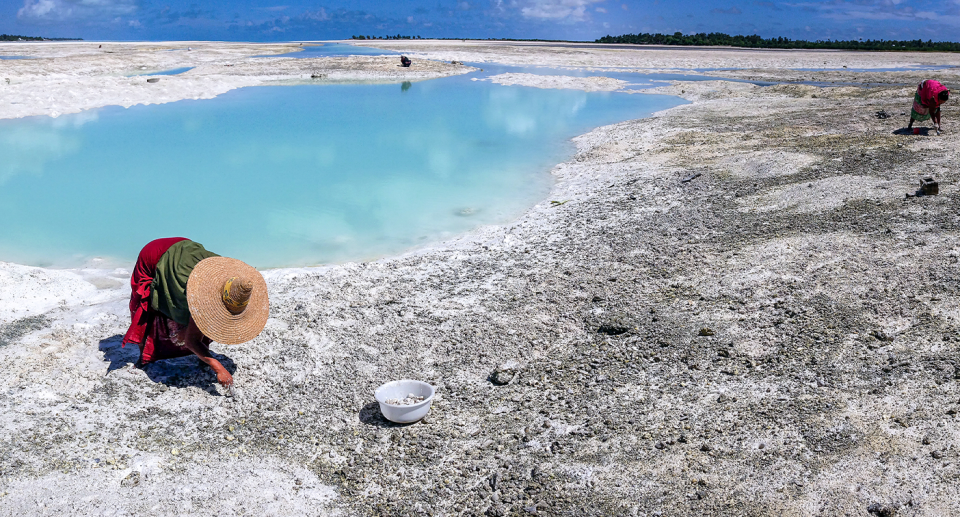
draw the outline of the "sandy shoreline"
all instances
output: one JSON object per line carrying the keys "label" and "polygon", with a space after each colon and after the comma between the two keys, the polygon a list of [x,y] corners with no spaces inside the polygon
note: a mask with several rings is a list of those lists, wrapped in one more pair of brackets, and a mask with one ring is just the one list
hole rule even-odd
{"label": "sandy shoreline", "polygon": [[[549,197],[510,225],[485,227],[432,248],[369,263],[268,271],[273,316],[262,336],[244,346],[216,348],[236,370],[238,397],[221,397],[212,375],[188,358],[134,370],[135,351],[119,349],[118,339],[128,321],[124,270],[67,271],[0,265],[0,394],[0,515],[134,513],[186,514],[465,515],[555,515],[865,515],[896,508],[897,515],[956,514],[958,380],[960,376],[957,197],[955,106],[946,106],[944,137],[895,135],[909,109],[910,87],[827,88],[706,81],[657,88],[694,102],[646,118],[603,127],[576,138],[577,156],[553,169],[557,182]],[[726,76],[788,78],[815,60],[854,68],[899,67],[932,62],[954,67],[955,55],[716,51],[703,56],[673,49],[625,56],[623,51],[501,45],[404,42],[384,44],[420,59],[581,66],[748,68]],[[379,418],[370,393],[381,381],[401,377],[421,378],[439,386],[439,397],[426,423],[397,428]],[[24,72],[36,93],[23,113],[48,114],[42,95],[73,70],[95,70],[102,55],[46,81]],[[941,180],[940,196],[906,199],[920,170]],[[209,44],[206,67],[238,58]],[[79,109],[133,94],[121,92],[55,109]],[[844,82],[874,76],[836,70],[819,76]],[[508,384],[500,386],[487,379],[506,363]],[[908,85],[931,72],[895,72]],[[247,79],[240,73],[214,79],[225,87]],[[200,77],[168,99],[199,91]],[[112,72],[138,60],[127,56],[108,66]],[[460,71],[436,64],[435,76]],[[0,117],[22,116],[3,104]],[[882,108],[895,118],[874,118]],[[148,91],[137,102],[156,102]]]}

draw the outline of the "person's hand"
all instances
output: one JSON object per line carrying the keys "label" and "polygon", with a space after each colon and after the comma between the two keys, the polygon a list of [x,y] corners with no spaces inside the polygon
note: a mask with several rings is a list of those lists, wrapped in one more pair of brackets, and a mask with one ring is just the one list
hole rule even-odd
{"label": "person's hand", "polygon": [[229,387],[233,385],[233,380],[232,376],[227,370],[222,370],[217,373],[217,379],[220,384],[225,387]]}

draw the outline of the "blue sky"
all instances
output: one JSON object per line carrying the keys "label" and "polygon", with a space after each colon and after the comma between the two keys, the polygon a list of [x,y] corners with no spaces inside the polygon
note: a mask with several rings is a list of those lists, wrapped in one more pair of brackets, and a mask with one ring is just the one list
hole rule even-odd
{"label": "blue sky", "polygon": [[760,0],[722,0],[716,3],[697,0],[428,0],[394,1],[210,0],[199,2],[188,0],[0,0],[0,33],[112,40],[186,40],[282,41],[349,38],[353,34],[377,35],[398,34],[427,37],[526,38],[592,40],[604,35],[644,32],[719,32],[811,39],[853,39],[858,38],[960,40],[960,0],[806,0],[784,1]]}

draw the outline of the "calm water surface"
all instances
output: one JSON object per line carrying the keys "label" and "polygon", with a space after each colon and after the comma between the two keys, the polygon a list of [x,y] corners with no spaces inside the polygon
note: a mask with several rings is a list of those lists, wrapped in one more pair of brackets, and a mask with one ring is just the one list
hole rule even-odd
{"label": "calm water surface", "polygon": [[373,55],[400,55],[396,52],[388,50],[337,43],[327,43],[323,44],[303,44],[303,51],[297,51],[284,54],[273,55],[253,56],[256,57],[282,57],[305,58],[340,56]]}
{"label": "calm water surface", "polygon": [[129,77],[140,76],[167,76],[178,75],[186,72],[191,70],[196,67],[181,67],[177,68],[159,71],[142,70],[131,74],[126,75]]}
{"label": "calm water surface", "polygon": [[47,266],[77,266],[97,256],[128,267],[146,241],[159,237],[184,236],[198,241],[217,253],[237,257],[259,267],[303,265],[372,259],[440,240],[482,225],[508,222],[545,197],[552,183],[549,170],[574,152],[570,138],[598,126],[640,117],[684,102],[674,97],[506,87],[462,77],[403,84],[246,87],[209,100],[123,108],[110,107],[73,115],[0,121],[0,216],[5,224],[0,236],[0,260]]}

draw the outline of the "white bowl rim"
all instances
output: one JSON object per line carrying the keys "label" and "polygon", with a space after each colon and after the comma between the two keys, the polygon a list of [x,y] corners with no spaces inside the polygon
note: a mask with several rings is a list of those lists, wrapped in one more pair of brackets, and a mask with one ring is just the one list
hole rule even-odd
{"label": "white bowl rim", "polygon": [[[436,394],[436,390],[433,386],[426,382],[412,379],[399,379],[384,383],[375,390],[374,394],[376,400],[380,403],[391,407],[411,409],[421,407],[422,405],[430,403]],[[385,401],[385,399],[382,400],[380,394],[381,390],[391,384],[400,383],[402,382],[411,382],[428,387],[430,391],[430,395],[420,402],[410,405],[404,405],[390,404]]]}

